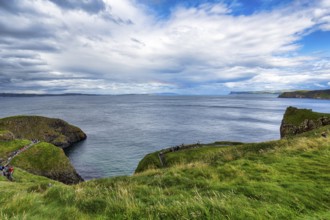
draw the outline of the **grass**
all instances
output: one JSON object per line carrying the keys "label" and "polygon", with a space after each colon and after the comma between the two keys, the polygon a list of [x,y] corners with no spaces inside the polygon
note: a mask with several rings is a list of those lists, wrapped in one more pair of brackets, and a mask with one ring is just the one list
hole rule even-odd
{"label": "grass", "polygon": [[316,130],[302,134],[298,136],[270,142],[242,144],[233,146],[213,145],[173,152],[165,155],[168,164],[162,169],[157,168],[157,153],[148,155],[141,163],[145,163],[144,170],[132,176],[99,179],[89,181],[72,186],[68,186],[48,179],[30,174],[17,168],[14,175],[16,182],[9,182],[1,176],[0,181],[0,219],[7,219],[330,219],[330,137],[324,138],[319,135],[324,131],[329,134],[330,126],[326,126]]}
{"label": "grass", "polygon": [[35,145],[28,150],[20,154],[12,160],[11,164],[15,166],[23,168],[28,171],[32,173],[45,175],[53,173],[61,173],[65,170],[70,169],[70,171],[73,171],[73,168],[69,160],[65,155],[63,150],[48,143],[42,142]]}
{"label": "grass", "polygon": [[10,155],[13,152],[20,149],[21,148],[30,143],[30,141],[26,140],[16,140],[18,139],[11,141],[0,141],[0,158],[3,160],[7,160],[7,159]]}

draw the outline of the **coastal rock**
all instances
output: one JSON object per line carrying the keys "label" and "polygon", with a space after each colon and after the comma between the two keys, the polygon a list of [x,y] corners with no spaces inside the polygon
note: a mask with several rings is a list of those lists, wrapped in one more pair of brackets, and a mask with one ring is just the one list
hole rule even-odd
{"label": "coastal rock", "polygon": [[295,135],[308,131],[318,128],[323,126],[330,125],[330,114],[325,114],[313,112],[312,110],[306,109],[300,109],[293,107],[288,107],[283,117],[282,124],[281,122],[280,132],[281,138]]}
{"label": "coastal rock", "polygon": [[5,131],[0,130],[0,141],[10,141],[15,139],[15,137],[13,133],[9,131],[5,130]]}
{"label": "coastal rock", "polygon": [[65,148],[71,146],[71,145],[87,138],[86,134],[79,128],[75,126],[69,124],[61,119],[57,119],[38,116],[14,116],[16,117],[11,117],[0,119],[0,129],[7,130],[13,133],[16,138],[21,139],[27,139],[31,140],[36,139],[50,143],[56,146],[61,148]]}
{"label": "coastal rock", "polygon": [[[84,181],[84,179],[77,173],[75,169],[69,170],[64,170],[61,172],[36,172],[33,174],[44,176],[51,179],[67,184],[71,185],[72,184],[76,184]],[[32,170],[32,172],[30,171],[32,174],[33,172]]]}

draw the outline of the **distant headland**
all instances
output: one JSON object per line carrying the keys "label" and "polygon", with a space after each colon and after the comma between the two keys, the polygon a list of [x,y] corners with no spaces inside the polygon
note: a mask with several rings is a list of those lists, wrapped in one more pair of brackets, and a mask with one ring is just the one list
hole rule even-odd
{"label": "distant headland", "polygon": [[51,94],[45,93],[47,94],[30,93],[0,93],[0,97],[31,97],[54,96],[98,96],[98,94],[92,94],[74,93],[67,93],[55,94]]}
{"label": "distant headland", "polygon": [[52,96],[50,97],[63,96],[139,96],[141,95],[146,96],[144,95],[153,96],[171,96],[180,95],[176,93],[148,93],[136,94],[132,93],[118,94],[98,94],[78,93],[63,93],[55,94],[47,93],[43,94],[35,93],[0,93],[0,97],[47,97]]}
{"label": "distant headland", "polygon": [[237,95],[252,94],[280,94],[284,92],[282,89],[282,91],[276,90],[271,90],[267,91],[265,90],[263,91],[232,91],[228,94],[231,95]]}
{"label": "distant headland", "polygon": [[289,92],[284,92],[279,95],[279,98],[302,98],[319,99],[325,99],[329,100],[330,98],[330,89],[326,89],[328,90],[301,90]]}

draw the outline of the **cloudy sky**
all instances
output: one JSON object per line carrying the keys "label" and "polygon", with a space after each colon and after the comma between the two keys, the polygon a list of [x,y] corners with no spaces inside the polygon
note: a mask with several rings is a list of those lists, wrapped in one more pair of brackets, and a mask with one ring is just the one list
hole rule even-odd
{"label": "cloudy sky", "polygon": [[0,0],[0,92],[15,93],[92,93],[103,94],[148,93],[211,94],[225,94],[230,91],[296,89],[325,89],[330,87],[330,0],[163,0]]}

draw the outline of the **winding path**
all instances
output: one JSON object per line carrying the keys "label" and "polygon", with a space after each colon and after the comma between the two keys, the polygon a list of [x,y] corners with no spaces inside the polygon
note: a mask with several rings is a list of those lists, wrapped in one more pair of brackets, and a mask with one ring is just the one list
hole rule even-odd
{"label": "winding path", "polygon": [[7,161],[4,166],[6,166],[17,156],[23,152],[27,150],[33,146],[39,143],[41,141],[30,141],[32,142],[28,145],[27,145],[20,149],[15,151],[11,154],[14,154],[8,158]]}

